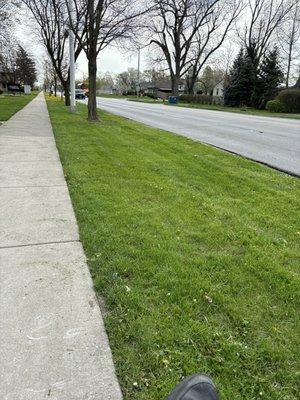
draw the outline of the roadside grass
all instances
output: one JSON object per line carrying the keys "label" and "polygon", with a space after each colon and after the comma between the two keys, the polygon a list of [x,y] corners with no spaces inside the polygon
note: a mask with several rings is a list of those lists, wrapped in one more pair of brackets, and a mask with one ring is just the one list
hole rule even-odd
{"label": "roadside grass", "polygon": [[20,110],[30,102],[37,94],[37,92],[32,92],[31,94],[27,95],[16,96],[0,95],[0,121],[5,121],[12,117],[14,114]]}
{"label": "roadside grass", "polygon": [[48,99],[48,106],[60,155],[80,229],[80,234],[98,295],[105,299],[105,323],[125,400],[163,400],[175,384],[184,376],[200,371],[210,374],[219,386],[222,400],[297,400],[299,392],[299,282],[300,241],[299,212],[300,183],[298,179],[205,145],[116,116],[101,112],[102,122],[90,124],[86,119],[86,106],[78,103],[78,113],[72,116],[59,101]]}
{"label": "roadside grass", "polygon": [[214,104],[211,105],[207,104],[202,104],[182,103],[180,102],[176,105],[170,105],[166,100],[165,103],[161,100],[157,100],[149,98],[143,98],[139,99],[135,98],[130,98],[129,101],[148,103],[159,104],[164,104],[170,106],[193,108],[200,109],[217,111],[221,111],[237,113],[242,114],[262,116],[269,117],[290,118],[295,119],[300,119],[300,113],[278,113],[270,112],[266,110],[259,110],[249,107],[244,108],[223,106]]}

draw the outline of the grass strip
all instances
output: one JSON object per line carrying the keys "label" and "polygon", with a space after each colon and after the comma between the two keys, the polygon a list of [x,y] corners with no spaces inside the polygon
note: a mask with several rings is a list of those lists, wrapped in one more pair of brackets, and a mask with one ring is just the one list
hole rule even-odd
{"label": "grass strip", "polygon": [[157,100],[145,97],[139,99],[135,98],[128,98],[128,101],[139,102],[151,104],[163,104],[174,107],[179,107],[201,109],[205,110],[220,111],[229,112],[241,114],[251,115],[269,117],[288,118],[295,119],[300,119],[300,113],[278,113],[270,112],[266,110],[259,110],[254,108],[248,107],[243,108],[239,107],[233,107],[225,106],[214,104],[203,104],[183,103],[179,102],[179,103],[175,105],[173,104],[169,105],[167,100],[163,103],[163,100]]}
{"label": "grass strip", "polygon": [[80,234],[98,295],[106,300],[105,323],[125,400],[163,400],[175,384],[184,376],[200,371],[210,374],[215,379],[224,400],[297,400],[299,391],[299,242],[300,238],[299,215],[300,181],[295,178],[250,161],[193,141],[116,116],[101,112],[102,122],[91,124],[86,120],[86,106],[78,104],[78,113],[72,116],[60,102],[50,98],[48,105],[56,140],[80,229]]}
{"label": "grass strip", "polygon": [[0,95],[0,121],[5,121],[12,117],[13,115],[24,107],[36,96],[38,92],[32,92],[31,94],[27,95],[18,95],[14,96],[4,95]]}

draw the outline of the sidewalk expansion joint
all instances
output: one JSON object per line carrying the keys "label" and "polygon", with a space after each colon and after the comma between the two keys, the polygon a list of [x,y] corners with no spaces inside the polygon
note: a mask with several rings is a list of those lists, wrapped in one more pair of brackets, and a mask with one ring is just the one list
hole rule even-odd
{"label": "sidewalk expansion joint", "polygon": [[0,186],[0,189],[16,189],[33,188],[44,188],[61,187],[65,187],[68,185],[64,184],[59,184],[55,185],[34,185],[16,186]]}
{"label": "sidewalk expansion joint", "polygon": [[0,250],[7,249],[20,248],[24,247],[41,246],[46,245],[61,244],[74,243],[78,243],[80,242],[79,238],[74,240],[56,241],[48,242],[30,243],[26,244],[14,245],[0,246]]}
{"label": "sidewalk expansion joint", "polygon": [[12,159],[10,160],[0,160],[0,163],[6,163],[4,164],[11,163],[16,163],[14,164],[23,163],[32,163],[39,162],[37,163],[43,162],[52,163],[50,162],[56,163],[60,160],[58,159],[38,159],[22,160],[18,160]]}

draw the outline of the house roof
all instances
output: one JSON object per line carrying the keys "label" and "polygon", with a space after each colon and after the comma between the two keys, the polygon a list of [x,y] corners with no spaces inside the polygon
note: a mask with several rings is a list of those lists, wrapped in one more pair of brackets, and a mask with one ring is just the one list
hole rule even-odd
{"label": "house roof", "polygon": [[[172,84],[171,80],[161,80],[154,82],[149,85],[152,85],[147,88],[150,88],[165,90],[171,90],[172,88]],[[184,85],[185,83],[186,82],[182,79],[179,80],[179,85]]]}
{"label": "house roof", "polygon": [[98,90],[114,90],[115,88],[115,86],[111,85],[101,85],[103,86],[99,86]]}

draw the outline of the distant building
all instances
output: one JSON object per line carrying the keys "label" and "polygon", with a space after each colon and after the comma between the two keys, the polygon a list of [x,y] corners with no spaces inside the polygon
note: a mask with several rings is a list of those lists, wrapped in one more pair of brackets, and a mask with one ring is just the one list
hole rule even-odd
{"label": "distant building", "polygon": [[217,85],[216,84],[213,90],[213,96],[216,97],[222,97],[223,99],[224,95],[224,89],[225,91],[224,85],[224,81],[219,82]]}
{"label": "distant building", "polygon": [[215,85],[212,95],[213,95],[213,101],[215,104],[219,104],[223,105],[224,103],[225,85],[225,83],[223,79],[222,81]]}
{"label": "distant building", "polygon": [[103,86],[98,89],[97,90],[97,94],[106,94],[110,95],[117,94],[118,92],[118,91],[115,87],[111,86]]}
{"label": "distant building", "polygon": [[224,81],[220,81],[222,82],[217,83],[213,90],[213,96],[216,97],[224,97],[224,92],[225,90],[224,85]]}
{"label": "distant building", "polygon": [[[158,98],[165,99],[172,94],[172,84],[171,80],[161,80],[163,81],[159,81],[151,83],[145,83],[141,84],[141,90],[143,94],[147,95],[151,95],[154,97]],[[180,79],[178,88],[181,95],[184,91],[185,89],[185,81]]]}

